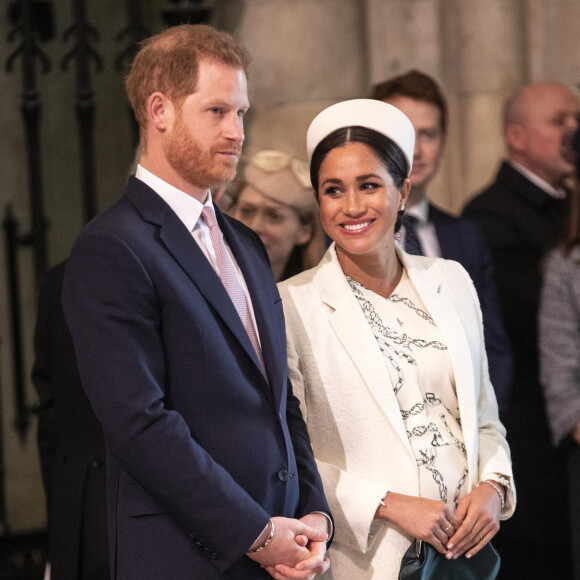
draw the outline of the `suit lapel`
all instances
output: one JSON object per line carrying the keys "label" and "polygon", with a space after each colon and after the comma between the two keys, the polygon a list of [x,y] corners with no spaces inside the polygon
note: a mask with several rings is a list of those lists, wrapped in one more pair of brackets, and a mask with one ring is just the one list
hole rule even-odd
{"label": "suit lapel", "polygon": [[324,264],[317,275],[317,283],[320,289],[322,300],[335,310],[329,317],[330,324],[370,393],[385,415],[388,421],[413,459],[413,453],[405,429],[397,399],[380,349],[355,296],[352,292],[339,264],[333,245],[327,253]]}
{"label": "suit lapel", "polygon": [[140,212],[144,219],[159,226],[159,237],[177,262],[187,274],[203,296],[231,331],[246,351],[263,376],[262,369],[246,331],[236,310],[220,279],[188,230],[177,216],[158,194],[146,185],[132,177],[126,192],[127,196]]}

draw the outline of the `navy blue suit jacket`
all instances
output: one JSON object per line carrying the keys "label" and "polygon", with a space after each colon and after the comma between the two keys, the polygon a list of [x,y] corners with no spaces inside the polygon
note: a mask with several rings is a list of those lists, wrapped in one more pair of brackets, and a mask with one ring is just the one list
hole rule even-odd
{"label": "navy blue suit jacket", "polygon": [[508,337],[504,325],[498,301],[490,253],[481,233],[476,225],[467,219],[455,216],[429,204],[429,219],[434,225],[443,258],[457,261],[465,268],[471,277],[478,294],[481,306],[484,328],[485,345],[488,358],[490,376],[502,415],[508,403],[513,373],[513,364]]}
{"label": "navy blue suit jacket", "polygon": [[122,199],[84,228],[68,260],[63,295],[64,312],[73,338],[83,384],[104,430],[108,452],[108,511],[113,578],[143,580],[164,578],[245,579],[269,578],[268,574],[243,554],[264,528],[270,516],[300,517],[317,509],[329,512],[298,403],[287,380],[285,331],[282,306],[263,245],[252,231],[216,210],[218,222],[244,276],[252,298],[267,376],[263,373],[243,325],[223,285],[185,226],[160,196],[136,178],[131,178]]}

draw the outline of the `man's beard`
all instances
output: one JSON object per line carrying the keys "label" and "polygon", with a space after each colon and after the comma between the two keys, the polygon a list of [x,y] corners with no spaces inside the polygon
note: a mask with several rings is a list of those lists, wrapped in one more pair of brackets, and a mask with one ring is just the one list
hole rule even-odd
{"label": "man's beard", "polygon": [[222,155],[217,155],[216,161],[216,152],[235,152],[239,155],[241,151],[241,143],[225,143],[205,148],[188,133],[180,119],[176,125],[174,134],[167,146],[166,155],[170,164],[181,177],[190,184],[201,189],[209,189],[231,181],[235,178],[238,158],[229,160]]}

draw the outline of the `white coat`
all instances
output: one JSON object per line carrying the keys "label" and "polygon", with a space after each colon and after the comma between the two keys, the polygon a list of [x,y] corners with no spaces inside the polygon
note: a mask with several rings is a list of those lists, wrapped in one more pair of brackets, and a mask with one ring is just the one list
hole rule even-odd
{"label": "white coat", "polygon": [[[372,519],[387,490],[415,496],[419,495],[418,469],[406,432],[382,353],[341,268],[333,244],[318,266],[279,284],[287,326],[289,374],[295,394],[299,399],[327,496],[335,521],[335,538],[329,553],[332,565],[328,577],[345,580],[397,579],[402,556],[413,539],[395,524]],[[465,270],[457,262],[409,255],[398,249],[397,253],[413,285],[446,342],[452,362],[468,463],[470,488],[488,474],[499,473],[512,479],[510,455],[503,425],[499,422],[496,399],[489,378],[480,307],[475,289]],[[507,496],[501,519],[509,518],[515,507],[513,485]]]}

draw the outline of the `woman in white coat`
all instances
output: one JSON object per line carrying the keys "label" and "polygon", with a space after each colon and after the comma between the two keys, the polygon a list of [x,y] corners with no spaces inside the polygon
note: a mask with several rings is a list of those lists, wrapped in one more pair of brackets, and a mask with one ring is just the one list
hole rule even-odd
{"label": "woman in white coat", "polygon": [[449,558],[474,555],[499,531],[499,521],[513,514],[515,498],[510,455],[488,371],[479,301],[469,276],[457,262],[407,255],[394,242],[410,188],[409,178],[414,151],[414,129],[406,116],[393,106],[374,100],[359,99],[336,104],[319,114],[308,129],[307,144],[312,180],[324,230],[334,241],[318,266],[280,284],[287,326],[290,377],[309,429],[313,449],[335,520],[335,538],[329,553],[331,562],[329,576],[338,580],[397,579],[402,556],[414,537],[427,542]]}

